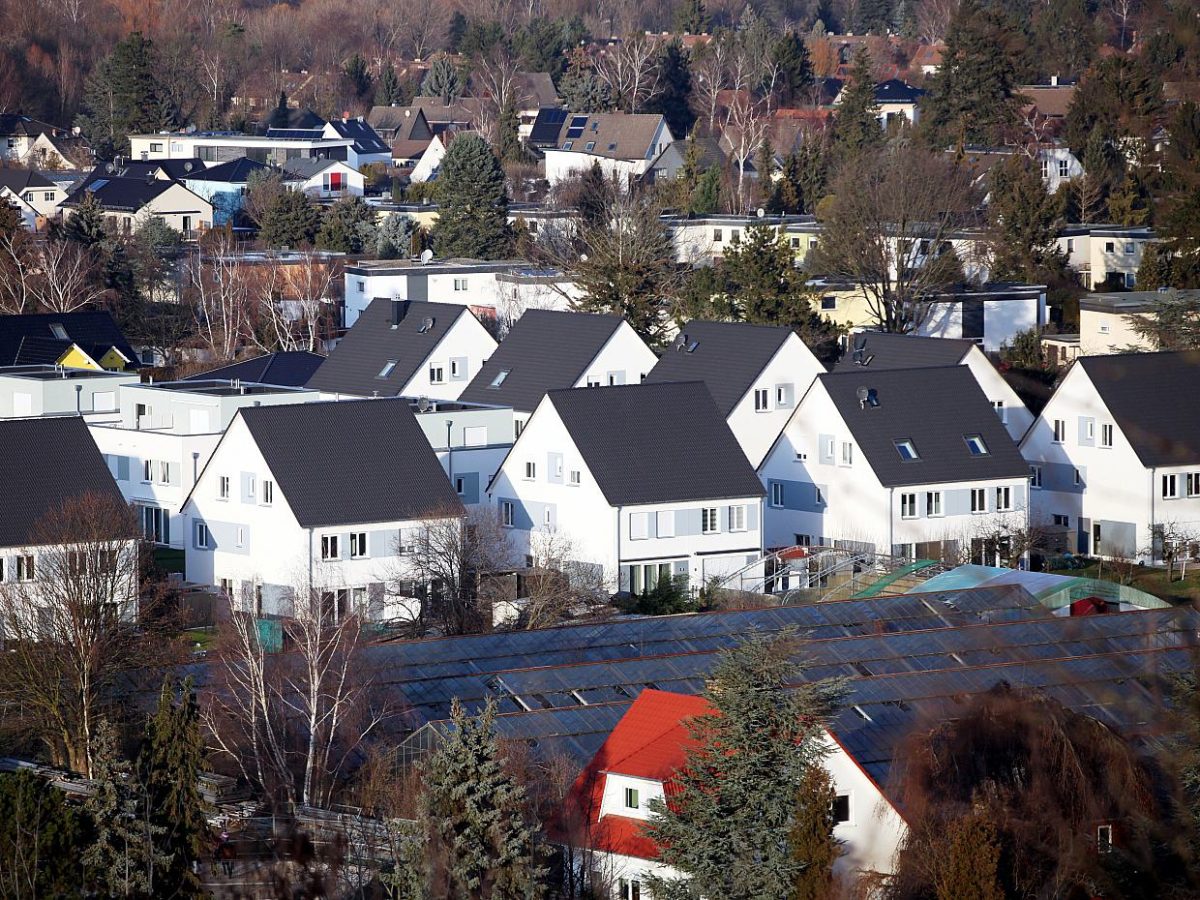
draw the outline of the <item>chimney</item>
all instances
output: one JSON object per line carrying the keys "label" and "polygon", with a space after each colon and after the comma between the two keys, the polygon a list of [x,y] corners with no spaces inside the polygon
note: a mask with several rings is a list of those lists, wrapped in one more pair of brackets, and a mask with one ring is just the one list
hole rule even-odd
{"label": "chimney", "polygon": [[1050,86],[1059,86],[1059,77],[1056,73],[1055,75],[1050,76]]}
{"label": "chimney", "polygon": [[407,314],[409,302],[409,300],[393,299],[391,307],[392,312],[391,319],[391,325],[393,328],[397,327]]}
{"label": "chimney", "polygon": [[347,123],[350,117],[350,114],[348,110],[344,110],[342,114],[342,120],[344,124]]}

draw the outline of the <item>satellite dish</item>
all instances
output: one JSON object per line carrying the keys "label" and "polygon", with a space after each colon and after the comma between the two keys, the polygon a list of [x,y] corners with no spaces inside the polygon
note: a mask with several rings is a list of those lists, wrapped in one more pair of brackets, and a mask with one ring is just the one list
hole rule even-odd
{"label": "satellite dish", "polygon": [[857,398],[860,404],[860,408],[865,410],[869,407],[878,407],[879,403],[876,390],[864,386],[857,388],[856,392]]}
{"label": "satellite dish", "polygon": [[112,162],[110,162],[105,165],[105,170],[107,174],[113,174],[115,171],[115,164]]}
{"label": "satellite dish", "polygon": [[426,265],[430,263],[434,256],[432,249],[426,248],[420,255],[420,260],[422,265]]}
{"label": "satellite dish", "polygon": [[679,351],[683,349],[687,341],[687,334],[681,333],[675,337],[673,344],[673,349]]}
{"label": "satellite dish", "polygon": [[756,212],[757,217],[761,219],[765,217],[766,213],[765,208],[759,207]]}
{"label": "satellite dish", "polygon": [[861,404],[865,404],[869,396],[869,389],[864,386],[857,387],[856,394],[857,398]]}
{"label": "satellite dish", "polygon": [[190,173],[193,169],[193,163],[189,162],[184,162],[183,168],[185,172]]}
{"label": "satellite dish", "polygon": [[429,411],[431,407],[431,401],[426,397],[423,396],[418,399],[417,405],[419,411],[423,413]]}
{"label": "satellite dish", "polygon": [[431,317],[424,317],[419,329],[419,333],[427,333],[434,327],[434,319]]}

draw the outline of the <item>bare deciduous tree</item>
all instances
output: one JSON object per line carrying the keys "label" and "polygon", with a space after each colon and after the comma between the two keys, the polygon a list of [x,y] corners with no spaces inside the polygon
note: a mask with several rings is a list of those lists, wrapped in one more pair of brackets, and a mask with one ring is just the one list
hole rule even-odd
{"label": "bare deciduous tree", "polygon": [[[727,110],[723,130],[724,139],[737,168],[737,176],[735,197],[736,209],[732,211],[736,214],[746,213],[748,204],[745,188],[745,174],[746,166],[760,149],[766,136],[769,125],[767,113],[760,102],[756,102],[749,91],[737,91]],[[765,185],[770,177],[769,171],[757,174]]]}
{"label": "bare deciduous tree", "polygon": [[568,619],[595,615],[607,604],[613,590],[605,580],[602,566],[577,559],[577,547],[570,535],[555,528],[543,528],[533,531],[530,540],[530,554],[532,565],[522,578],[524,589],[520,598],[525,603],[519,621],[528,629],[548,627]]}
{"label": "bare deciduous tree", "polygon": [[118,496],[87,494],[66,500],[35,526],[28,546],[15,561],[15,568],[0,584],[0,614],[3,624],[5,653],[0,654],[0,693],[11,725],[38,739],[46,748],[53,763],[91,777],[94,733],[99,720],[116,706],[118,681],[123,674],[150,661],[143,636],[134,628],[138,595],[138,561],[137,522],[131,510]]}
{"label": "bare deciduous tree", "polygon": [[865,156],[839,174],[833,188],[834,199],[817,247],[808,260],[813,273],[856,284],[862,291],[874,322],[884,331],[908,333],[927,321],[935,295],[961,277],[960,262],[952,251],[951,238],[959,229],[974,223],[978,207],[976,190],[967,167],[956,165],[946,154],[932,153],[900,141]]}
{"label": "bare deciduous tree", "polygon": [[920,0],[916,13],[917,19],[918,35],[923,42],[930,44],[935,44],[943,41],[952,19],[959,5],[959,0]]}
{"label": "bare deciduous tree", "polygon": [[247,334],[250,318],[250,302],[247,279],[231,236],[219,233],[209,245],[207,251],[198,255],[189,270],[187,294],[195,316],[198,336],[217,361],[234,359]]}
{"label": "bare deciduous tree", "polygon": [[698,55],[692,65],[693,81],[693,100],[697,112],[707,123],[708,133],[712,133],[715,127],[722,93],[729,86],[728,67],[728,58],[731,53],[731,43],[723,38],[714,38]]}
{"label": "bare deciduous tree", "polygon": [[323,258],[311,250],[299,252],[299,258],[285,262],[275,257],[245,273],[250,283],[252,310],[257,326],[252,333],[252,340],[265,352],[305,350],[318,353],[332,333],[332,298],[342,281],[342,266],[340,261]]}
{"label": "bare deciduous tree", "polygon": [[659,81],[657,60],[658,54],[658,45],[645,34],[637,34],[605,48],[597,67],[597,74],[608,87],[614,104],[626,108],[629,113],[637,113],[639,108],[660,92],[662,87]]}
{"label": "bare deciduous tree", "polygon": [[3,275],[0,279],[0,309],[9,313],[37,311],[67,313],[92,306],[104,296],[105,290],[97,276],[98,258],[95,250],[67,240],[32,241],[23,231],[0,237],[0,260],[3,266]]}

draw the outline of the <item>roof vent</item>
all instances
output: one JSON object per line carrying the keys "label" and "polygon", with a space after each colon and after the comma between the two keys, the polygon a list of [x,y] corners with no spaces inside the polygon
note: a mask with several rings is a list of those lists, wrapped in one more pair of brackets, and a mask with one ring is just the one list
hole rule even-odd
{"label": "roof vent", "polygon": [[423,396],[418,398],[417,405],[419,411],[423,413],[428,412],[431,407],[431,402],[427,397]]}
{"label": "roof vent", "polygon": [[852,356],[854,364],[858,366],[868,366],[873,359],[875,355],[867,355],[866,350],[867,342],[868,338],[866,332],[861,332],[855,336]]}
{"label": "roof vent", "polygon": [[857,398],[860,404],[860,408],[863,409],[878,407],[879,403],[876,389],[860,386],[856,392]]}
{"label": "roof vent", "polygon": [[425,317],[422,321],[420,326],[417,332],[424,334],[432,330],[435,320],[431,317]]}
{"label": "roof vent", "polygon": [[685,333],[679,333],[673,342],[673,347],[676,351],[680,351],[684,350],[688,342],[688,335]]}

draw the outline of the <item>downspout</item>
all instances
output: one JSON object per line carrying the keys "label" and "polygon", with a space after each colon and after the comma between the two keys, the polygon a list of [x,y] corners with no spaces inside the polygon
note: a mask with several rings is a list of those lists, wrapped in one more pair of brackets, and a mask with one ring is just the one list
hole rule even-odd
{"label": "downspout", "polygon": [[452,431],[453,421],[449,419],[446,422],[447,446],[447,476],[452,486],[454,485],[452,459]]}
{"label": "downspout", "polygon": [[1155,489],[1157,468],[1152,466],[1150,470],[1150,489],[1149,493],[1150,501],[1150,512],[1149,529],[1150,551],[1151,563],[1155,562],[1154,543],[1154,533],[1156,510],[1156,496]]}
{"label": "downspout", "polygon": [[311,602],[314,581],[313,576],[313,528],[309,526],[308,531],[308,586],[309,602]]}
{"label": "downspout", "polygon": [[894,539],[894,487],[889,487],[888,522],[888,537],[889,541],[888,554],[890,556],[894,555],[895,544]]}
{"label": "downspout", "polygon": [[[620,561],[621,555],[621,528],[623,507],[618,506],[616,513],[616,549],[615,566],[617,578],[616,589],[615,593],[619,593],[621,589],[620,585],[621,571],[621,565]],[[629,587],[632,588],[632,582]]]}

